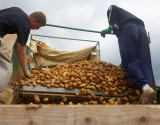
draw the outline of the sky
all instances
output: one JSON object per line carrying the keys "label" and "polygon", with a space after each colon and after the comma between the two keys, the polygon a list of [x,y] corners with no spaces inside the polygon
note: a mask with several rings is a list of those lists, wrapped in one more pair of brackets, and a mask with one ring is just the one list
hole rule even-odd
{"label": "sky", "polygon": [[[160,0],[1,0],[0,9],[3,9],[14,6],[19,7],[27,13],[28,15],[35,11],[42,11],[46,15],[47,19],[47,24],[51,24],[69,27],[99,31],[108,28],[108,22],[106,14],[107,10],[110,5],[116,5],[132,13],[144,21],[145,25],[146,31],[150,33],[151,41],[150,46],[152,62],[153,71],[155,79],[157,85],[160,85],[160,80],[159,76],[160,72],[160,60],[158,55],[160,54],[160,31],[159,33],[160,27],[159,23],[160,17]],[[41,28],[38,30],[31,31],[31,34],[47,35],[48,36],[62,37],[80,39],[91,40],[95,40],[100,42],[101,61],[110,62],[118,66],[121,62],[119,51],[118,42],[116,36],[112,35],[108,35],[104,38],[101,37],[99,33],[84,32],[80,31],[65,29],[58,28],[46,26]],[[95,43],[90,43],[81,41],[61,40],[51,38],[37,37],[33,38],[38,39],[44,42],[50,46],[58,49],[67,50],[73,51],[81,48],[86,46],[95,45]]]}

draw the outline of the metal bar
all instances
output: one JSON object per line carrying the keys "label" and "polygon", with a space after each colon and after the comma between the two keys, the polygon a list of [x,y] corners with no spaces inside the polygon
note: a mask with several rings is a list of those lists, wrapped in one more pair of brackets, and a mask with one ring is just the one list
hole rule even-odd
{"label": "metal bar", "polygon": [[[40,85],[36,85],[38,86],[24,86],[21,88],[20,89],[21,93],[43,93],[48,94],[46,93],[51,94],[51,93],[56,94],[63,94],[61,93],[66,94],[73,94],[81,92],[79,91],[81,90],[76,88],[71,90],[70,89],[60,88],[50,88],[44,87]],[[98,95],[103,95],[104,93],[103,91],[93,90],[90,91],[97,96]],[[124,96],[124,95],[123,93],[119,93],[118,96]],[[86,94],[86,90],[85,88],[84,94]],[[110,91],[108,96],[112,96],[110,93]]]}
{"label": "metal bar", "polygon": [[100,59],[100,45],[98,41],[98,45],[99,57],[99,61]]}
{"label": "metal bar", "polygon": [[[46,24],[46,26],[49,26],[61,28],[75,30],[82,31],[96,33],[101,33],[101,31],[98,31],[85,29],[76,28],[63,26],[50,24]],[[115,34],[111,33],[109,34],[113,35]]]}
{"label": "metal bar", "polygon": [[[33,86],[23,86],[22,92],[35,92],[50,93],[64,93],[73,94],[81,92],[80,91],[80,89],[71,89],[73,90],[62,88],[50,88],[44,87],[40,85],[35,86],[37,87]],[[105,93],[101,91],[92,90],[90,91],[96,95],[102,95]]]}
{"label": "metal bar", "polygon": [[[57,97],[61,98],[62,96],[62,95],[66,94],[64,95],[68,98],[74,98],[78,100],[83,99],[88,99],[88,96],[87,95],[79,96],[78,99],[75,95],[75,94],[70,95],[72,94],[61,93],[60,94],[54,93],[43,93],[35,92],[37,93],[31,92],[22,92],[21,97],[28,97],[26,98],[30,97],[34,97],[32,96],[37,95],[40,97],[44,97],[55,98],[59,98]],[[113,96],[106,96],[108,97],[104,97],[104,99],[109,99],[114,97],[115,98],[123,98],[123,96],[115,96],[117,97]],[[101,95],[96,95],[96,99],[101,97]]]}
{"label": "metal bar", "polygon": [[34,35],[35,36],[45,37],[52,38],[61,39],[72,40],[81,41],[94,42],[100,42],[98,41],[90,40],[78,39],[68,38],[60,37],[48,36],[35,34],[32,34],[32,39]]}
{"label": "metal bar", "polygon": [[50,26],[55,27],[68,29],[82,31],[90,32],[97,33],[102,33],[100,31],[90,30],[83,29],[70,27],[62,26],[49,24],[46,24],[46,26]]}

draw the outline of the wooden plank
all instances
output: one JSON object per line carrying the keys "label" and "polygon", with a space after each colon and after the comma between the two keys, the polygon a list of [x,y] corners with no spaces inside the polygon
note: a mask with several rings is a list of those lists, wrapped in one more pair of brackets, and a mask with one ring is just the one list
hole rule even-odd
{"label": "wooden plank", "polygon": [[31,106],[23,105],[0,105],[0,124],[5,125],[55,125],[107,125],[159,125],[160,123],[160,106],[158,105],[118,105],[120,106],[114,105],[29,105]]}

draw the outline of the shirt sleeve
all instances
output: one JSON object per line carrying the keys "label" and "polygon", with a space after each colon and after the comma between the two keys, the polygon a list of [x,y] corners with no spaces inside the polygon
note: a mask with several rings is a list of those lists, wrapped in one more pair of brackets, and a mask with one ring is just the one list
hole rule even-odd
{"label": "shirt sleeve", "polygon": [[107,14],[109,25],[113,25],[112,26],[116,23],[116,8],[115,7],[111,5],[108,10],[107,13]]}
{"label": "shirt sleeve", "polygon": [[17,32],[18,36],[18,42],[22,44],[22,45],[26,45],[29,35],[30,31],[31,30],[27,27],[19,27],[18,30],[18,34]]}

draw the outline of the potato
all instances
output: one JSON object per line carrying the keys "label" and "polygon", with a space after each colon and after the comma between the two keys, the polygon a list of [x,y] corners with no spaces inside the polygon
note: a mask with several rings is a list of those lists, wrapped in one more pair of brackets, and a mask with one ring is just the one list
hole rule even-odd
{"label": "potato", "polygon": [[106,92],[102,95],[105,97],[108,96],[108,92]]}
{"label": "potato", "polygon": [[118,90],[117,88],[117,92],[120,93],[123,91],[119,89]]}
{"label": "potato", "polygon": [[95,86],[91,86],[92,91],[93,90],[96,90],[96,87]]}
{"label": "potato", "polygon": [[65,84],[65,88],[68,89],[69,87],[69,85],[67,84]]}
{"label": "potato", "polygon": [[114,100],[113,99],[109,99],[108,102],[111,106],[112,105],[114,104]]}
{"label": "potato", "polygon": [[100,96],[100,101],[98,102],[103,103],[103,99],[105,98],[101,97]]}
{"label": "potato", "polygon": [[96,86],[96,84],[92,82],[91,81],[90,86]]}
{"label": "potato", "polygon": [[33,82],[33,86],[36,86],[36,82]]}
{"label": "potato", "polygon": [[126,97],[124,97],[123,100],[127,102],[130,100]]}
{"label": "potato", "polygon": [[81,105],[81,103],[77,103],[77,105]]}
{"label": "potato", "polygon": [[79,88],[83,88],[86,87],[86,84],[84,83],[80,85]]}
{"label": "potato", "polygon": [[55,81],[55,79],[51,79],[51,83],[55,84],[56,79]]}
{"label": "potato", "polygon": [[68,84],[68,80],[64,80],[64,84]]}
{"label": "potato", "polygon": [[60,105],[64,105],[64,102],[60,102]]}
{"label": "potato", "polygon": [[80,94],[78,94],[82,96],[84,93],[85,89],[83,87],[80,91]]}
{"label": "potato", "polygon": [[101,104],[106,105],[106,101],[102,101],[104,102]]}
{"label": "potato", "polygon": [[61,99],[64,101],[62,102],[66,102],[67,101],[67,97],[65,97]]}
{"label": "potato", "polygon": [[109,91],[109,88],[107,87],[106,86],[105,91]]}
{"label": "potato", "polygon": [[47,84],[47,88],[50,88],[50,84]]}
{"label": "potato", "polygon": [[81,77],[81,80],[84,81],[88,78],[85,77]]}
{"label": "potato", "polygon": [[42,81],[38,79],[36,83],[38,83],[38,84]]}
{"label": "potato", "polygon": [[86,96],[90,99],[92,99],[92,96],[90,95]]}
{"label": "potato", "polygon": [[88,102],[85,101],[84,104],[87,105],[88,105]]}
{"label": "potato", "polygon": [[90,103],[88,104],[93,104],[93,100],[92,100],[88,102]]}
{"label": "potato", "polygon": [[128,101],[125,105],[129,105]]}
{"label": "potato", "polygon": [[81,81],[78,81],[77,84],[77,86],[80,86],[82,84]]}
{"label": "potato", "polygon": [[54,83],[54,87],[57,88],[60,86],[56,84],[55,85]]}
{"label": "potato", "polygon": [[73,87],[77,87],[77,83],[75,82],[71,85],[73,85]]}
{"label": "potato", "polygon": [[44,98],[43,101],[44,102],[48,102],[50,100],[48,98]]}
{"label": "potato", "polygon": [[97,90],[99,87],[100,89],[100,85],[96,85]]}
{"label": "potato", "polygon": [[24,84],[24,80],[20,80],[20,84],[23,85]]}
{"label": "potato", "polygon": [[59,87],[64,88],[65,87],[64,84],[60,83],[59,86]]}
{"label": "potato", "polygon": [[67,104],[72,105],[73,105],[73,102],[70,102]]}
{"label": "potato", "polygon": [[152,103],[150,104],[156,104],[158,102],[156,100],[152,100]]}
{"label": "potato", "polygon": [[22,84],[25,85],[25,84],[29,86],[30,84],[30,82],[26,82]]}
{"label": "potato", "polygon": [[115,91],[113,95],[116,96],[119,94],[116,92]]}
{"label": "potato", "polygon": [[34,95],[34,99],[35,103],[40,103],[40,99],[38,95]]}
{"label": "potato", "polygon": [[96,96],[93,94],[91,94],[92,98],[95,99],[96,99]]}
{"label": "potato", "polygon": [[89,89],[87,89],[86,92],[88,95],[91,95],[91,90]]}
{"label": "potato", "polygon": [[124,86],[122,86],[122,91],[125,91],[126,89],[126,87]]}
{"label": "potato", "polygon": [[121,99],[119,98],[117,98],[117,103],[120,104],[121,104]]}
{"label": "potato", "polygon": [[76,93],[75,96],[78,97],[79,95],[79,93]]}
{"label": "potato", "polygon": [[18,82],[13,81],[12,83],[14,86],[18,86]]}
{"label": "potato", "polygon": [[99,103],[97,101],[93,101],[93,105],[95,105]]}

